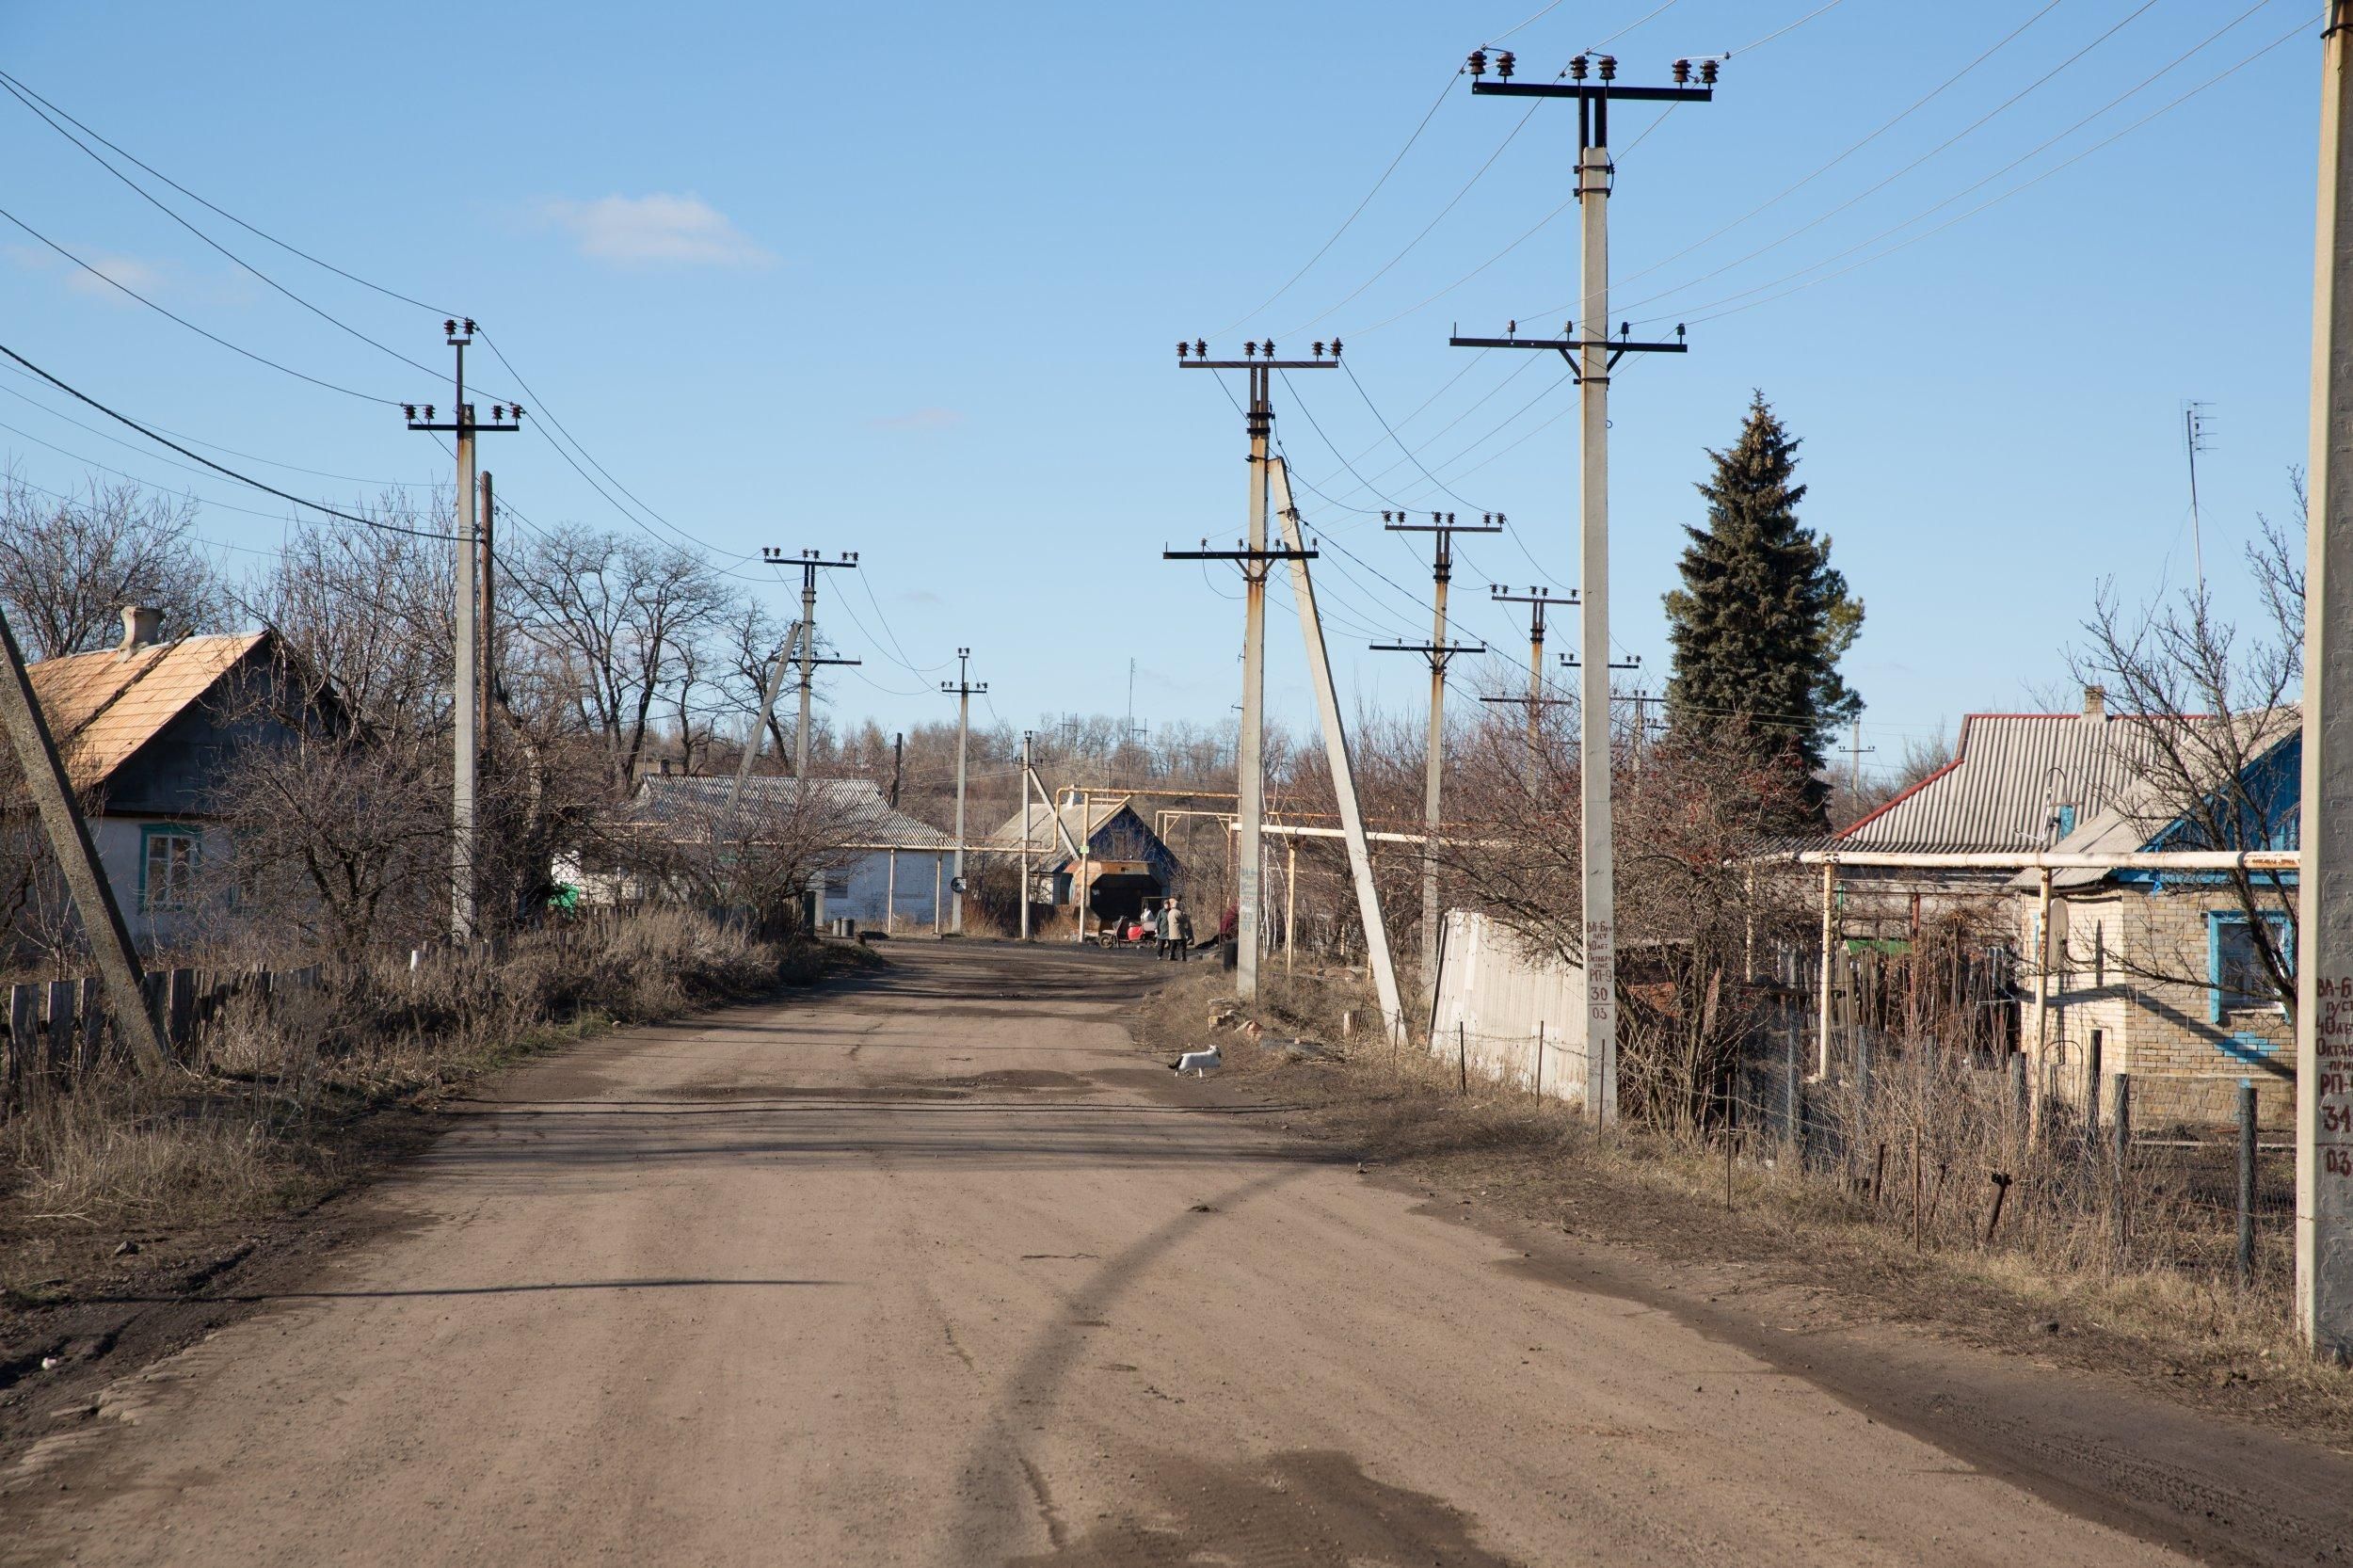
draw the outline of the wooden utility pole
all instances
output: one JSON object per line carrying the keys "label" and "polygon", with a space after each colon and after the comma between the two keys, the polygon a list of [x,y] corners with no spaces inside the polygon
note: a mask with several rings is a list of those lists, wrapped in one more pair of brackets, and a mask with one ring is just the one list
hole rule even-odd
{"label": "wooden utility pole", "polygon": [[1246,1004],[1257,1000],[1262,907],[1264,624],[1265,588],[1269,569],[1287,553],[1268,549],[1268,464],[1273,421],[1269,386],[1274,372],[1337,369],[1342,345],[1337,338],[1328,344],[1316,342],[1311,360],[1279,360],[1273,342],[1247,341],[1242,360],[1209,360],[1205,340],[1178,344],[1179,368],[1245,371],[1250,380],[1246,420],[1249,452],[1246,540],[1234,552],[1164,552],[1164,559],[1230,559],[1240,565],[1246,584],[1241,711],[1237,760],[1240,842],[1237,877],[1237,997]]}
{"label": "wooden utility pole", "polygon": [[1433,536],[1433,639],[1427,645],[1372,644],[1373,650],[1421,653],[1429,663],[1431,676],[1425,776],[1421,953],[1422,995],[1427,999],[1434,996],[1439,939],[1438,841],[1441,828],[1445,686],[1448,667],[1456,653],[1484,653],[1484,644],[1457,645],[1448,642],[1448,599],[1451,574],[1452,538],[1456,533],[1500,533],[1505,521],[1499,514],[1487,514],[1478,524],[1459,525],[1454,514],[1432,512],[1428,524],[1408,521],[1405,512],[1383,512],[1385,532],[1428,533]]}
{"label": "wooden utility pole", "polygon": [[2319,1356],[2353,1353],[2353,672],[2337,667],[2353,655],[2353,0],[2331,0],[2324,40],[2312,374],[2301,792],[2302,811],[2296,1028],[2297,1063],[2297,1131],[2296,1310],[2307,1346]]}
{"label": "wooden utility pole", "polygon": [[1583,335],[1522,341],[1511,322],[1503,338],[1450,337],[1453,346],[1553,350],[1568,360],[1582,392],[1581,543],[1582,660],[1580,715],[1582,913],[1588,1041],[1587,1114],[1603,1126],[1617,1117],[1614,889],[1609,640],[1609,391],[1611,368],[1626,352],[1685,352],[1680,327],[1674,343],[1632,342],[1628,326],[1609,337],[1608,204],[1615,175],[1609,149],[1609,109],[1612,100],[1678,104],[1710,102],[1718,63],[1702,60],[1695,86],[1689,60],[1674,61],[1674,87],[1620,87],[1613,56],[1577,56],[1569,63],[1569,81],[1513,82],[1514,56],[1505,51],[1495,57],[1498,80],[1486,81],[1487,54],[1477,50],[1468,59],[1474,95],[1574,99],[1577,103],[1579,144],[1576,194],[1582,207]]}
{"label": "wooden utility pole", "polygon": [[804,781],[808,778],[814,671],[821,665],[856,665],[863,662],[857,659],[822,658],[817,655],[815,609],[817,578],[820,569],[856,569],[859,562],[856,552],[843,552],[838,560],[822,559],[818,551],[804,549],[797,557],[788,557],[775,547],[763,547],[763,561],[780,571],[787,565],[800,568],[802,574],[800,633],[799,708],[794,747],[794,777]]}
{"label": "wooden utility pole", "polygon": [[[0,653],[7,661],[6,680],[0,681],[0,716],[98,967],[115,1028],[142,1072],[158,1073],[169,1065],[169,1051],[158,1021],[145,997],[143,970],[73,793],[68,775],[30,682],[23,654],[4,613],[0,611]],[[23,1052],[26,1042],[16,1041],[12,1048]]]}
{"label": "wooden utility pole", "polygon": [[434,406],[403,405],[409,430],[452,435],[456,438],[456,490],[453,710],[455,739],[452,805],[451,930],[454,939],[470,940],[477,932],[477,782],[483,713],[482,686],[487,548],[477,510],[476,435],[519,430],[522,408],[496,404],[490,422],[478,421],[465,392],[464,355],[476,330],[474,321],[452,319],[444,321],[445,340],[455,352],[455,400],[450,422],[436,422]]}
{"label": "wooden utility pole", "polygon": [[958,648],[959,676],[957,682],[940,682],[941,692],[958,696],[955,821],[955,856],[952,896],[952,930],[958,935],[962,935],[967,848],[967,788],[969,696],[988,691],[986,683],[972,684],[968,679],[969,648]]}

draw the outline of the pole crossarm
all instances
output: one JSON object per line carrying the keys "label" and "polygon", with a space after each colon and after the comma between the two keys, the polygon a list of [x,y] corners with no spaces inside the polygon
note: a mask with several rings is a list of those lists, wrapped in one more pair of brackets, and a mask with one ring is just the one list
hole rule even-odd
{"label": "pole crossarm", "polygon": [[1613,83],[1488,81],[1475,80],[1471,89],[1474,95],[1513,97],[1574,99],[1594,104],[1612,102],[1635,102],[1682,104],[1712,102],[1713,87],[1705,86],[1646,88],[1619,86]]}
{"label": "pole crossarm", "polygon": [[[1640,655],[1625,661],[1611,661],[1604,666],[1612,670],[1631,671],[1641,667]],[[1576,655],[1563,654],[1559,657],[1562,666],[1570,668],[1580,668],[1584,667]]]}
{"label": "pole crossarm", "polygon": [[1168,560],[1219,560],[1243,562],[1257,562],[1293,560],[1310,560],[1319,558],[1320,552],[1312,548],[1298,550],[1280,548],[1254,550],[1245,547],[1233,550],[1209,550],[1181,551],[1163,549],[1162,558]]}

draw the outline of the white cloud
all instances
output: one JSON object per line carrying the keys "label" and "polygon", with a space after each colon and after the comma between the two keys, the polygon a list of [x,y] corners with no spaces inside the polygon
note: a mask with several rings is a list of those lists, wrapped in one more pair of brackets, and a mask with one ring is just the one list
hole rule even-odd
{"label": "white cloud", "polygon": [[[89,271],[49,249],[12,244],[5,248],[8,260],[26,270],[59,273],[68,288],[77,293],[127,305],[134,303],[122,290],[129,289],[151,296],[168,285],[164,267],[128,256],[83,252]],[[121,289],[111,285],[106,280],[121,284]]]}
{"label": "white cloud", "polygon": [[[128,303],[123,288],[145,295],[153,295],[165,281],[163,272],[155,266],[134,258],[119,256],[88,257],[89,264],[104,279],[77,267],[67,278],[68,286],[79,292]],[[121,285],[119,289],[104,280]]]}
{"label": "white cloud", "polygon": [[758,266],[773,261],[771,254],[737,229],[731,220],[694,194],[655,193],[640,197],[609,196],[584,201],[552,198],[538,204],[541,220],[570,232],[584,256],[623,266],[677,265]]}
{"label": "white cloud", "polygon": [[875,417],[868,421],[870,427],[882,430],[929,432],[950,429],[964,424],[966,416],[962,411],[939,407],[926,407],[902,414]]}

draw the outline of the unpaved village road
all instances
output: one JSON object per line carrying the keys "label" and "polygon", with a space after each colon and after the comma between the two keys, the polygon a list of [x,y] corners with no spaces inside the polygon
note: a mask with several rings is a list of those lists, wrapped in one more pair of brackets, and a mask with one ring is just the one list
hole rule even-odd
{"label": "unpaved village road", "polygon": [[[1280,1129],[1281,1111],[1218,1103],[1216,1083],[1174,1083],[1122,1026],[1151,966],[1113,956],[899,944],[892,973],[787,1001],[610,1038],[512,1075],[472,1105],[460,1128],[370,1198],[392,1222],[307,1283],[105,1394],[99,1413],[36,1448],[4,1478],[0,1560],[173,1565],[982,1564],[2123,1564],[2187,1560],[1886,1423],[1807,1380],[1636,1299],[1545,1277],[1519,1249]],[[2245,1465],[2241,1438],[2216,1425],[2215,1454]],[[2006,1446],[2031,1457],[2052,1446],[2024,1426]],[[2301,1554],[2335,1561],[2342,1536]]]}

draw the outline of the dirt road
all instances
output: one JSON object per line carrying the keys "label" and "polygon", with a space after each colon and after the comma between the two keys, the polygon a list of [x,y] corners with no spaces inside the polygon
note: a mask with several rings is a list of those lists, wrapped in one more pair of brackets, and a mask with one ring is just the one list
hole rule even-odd
{"label": "dirt road", "polygon": [[[1133,957],[900,946],[893,973],[798,1000],[611,1038],[506,1079],[434,1150],[372,1197],[388,1227],[215,1336],[118,1384],[0,1479],[0,1561],[127,1564],[992,1564],[2145,1563],[2203,1558],[2332,1561],[2353,1538],[2353,1466],[2295,1446],[1987,1363],[1881,1356],[1824,1343],[1794,1353],[1633,1288],[1571,1244],[1483,1230],[1457,1209],[1283,1134],[1280,1108],[1226,1104],[1216,1082],[1177,1082],[1136,1050],[1122,1022],[1151,966]],[[1875,1408],[1872,1378],[1934,1398]]]}

